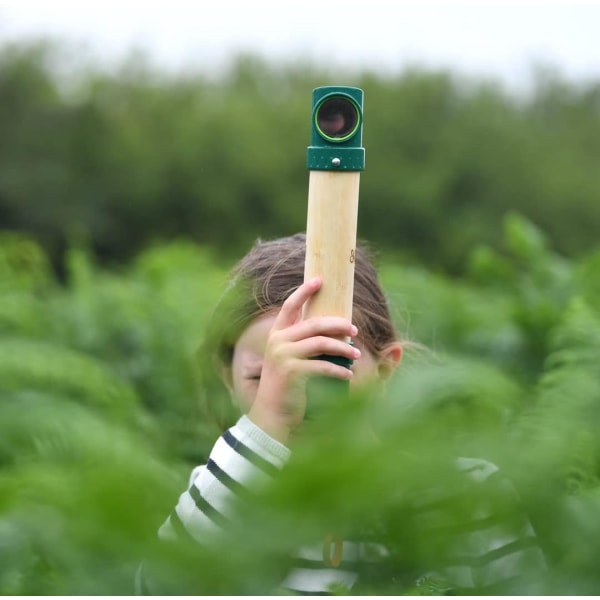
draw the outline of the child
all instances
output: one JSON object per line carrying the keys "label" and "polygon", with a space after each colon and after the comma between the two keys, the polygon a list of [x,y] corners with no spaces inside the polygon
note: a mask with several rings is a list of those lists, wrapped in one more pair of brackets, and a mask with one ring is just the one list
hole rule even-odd
{"label": "child", "polygon": [[[388,380],[400,363],[404,345],[398,339],[388,305],[366,247],[357,247],[355,267],[353,322],[333,315],[302,320],[302,308],[310,297],[318,292],[322,282],[317,278],[304,282],[305,235],[299,234],[286,238],[257,243],[234,269],[231,282],[214,311],[203,348],[204,389],[209,395],[206,409],[220,425],[223,432],[214,446],[206,464],[195,468],[191,474],[189,487],[158,532],[165,541],[191,537],[197,544],[204,545],[223,529],[234,511],[235,497],[247,489],[256,489],[276,477],[289,460],[295,436],[303,424],[307,407],[306,382],[317,375],[348,382],[351,387],[378,385]],[[300,565],[292,568],[281,584],[286,591],[309,594],[355,589],[365,554],[386,557],[386,549],[379,544],[327,538],[325,542],[299,551]],[[540,562],[539,550],[533,560],[516,535],[500,542],[515,563],[525,552],[527,561]],[[465,467],[481,479],[486,479],[496,470],[487,463],[470,463]],[[352,361],[351,368],[317,357],[323,355],[343,357]],[[474,586],[470,571],[466,582],[464,575],[456,586]],[[531,538],[531,530],[526,523],[521,535]],[[219,386],[228,391],[229,400],[219,395]],[[406,593],[407,589],[393,589],[392,593]],[[513,577],[512,571],[502,576]]]}

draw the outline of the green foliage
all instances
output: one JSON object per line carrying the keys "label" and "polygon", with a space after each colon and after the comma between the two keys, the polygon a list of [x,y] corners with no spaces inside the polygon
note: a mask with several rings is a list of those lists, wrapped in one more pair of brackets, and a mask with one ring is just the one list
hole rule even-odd
{"label": "green foliage", "polygon": [[[408,340],[400,372],[376,400],[359,395],[322,409],[309,425],[289,467],[257,505],[245,509],[232,535],[203,548],[177,548],[157,543],[155,533],[183,491],[190,467],[204,460],[216,436],[198,401],[196,351],[215,301],[224,288],[226,266],[205,248],[183,241],[151,247],[120,271],[99,269],[83,248],[69,250],[65,285],[55,282],[42,249],[30,239],[12,234],[0,237],[1,286],[0,309],[0,592],[4,594],[130,594],[139,562],[151,565],[153,577],[168,593],[261,594],[277,590],[293,549],[325,532],[375,527],[403,568],[394,581],[367,574],[358,594],[435,594],[444,589],[445,581],[421,576],[450,550],[441,532],[464,521],[475,497],[501,511],[503,501],[494,489],[484,492],[457,480],[447,462],[458,456],[492,461],[511,479],[540,538],[550,568],[527,583],[535,593],[590,594],[598,587],[600,452],[597,431],[600,414],[600,324],[598,250],[576,262],[553,252],[549,238],[523,217],[511,212],[505,219],[503,247],[475,249],[467,275],[461,283],[382,255],[381,276],[396,311],[398,328]],[[461,493],[443,509],[415,521],[412,511],[436,489]],[[363,433],[367,418],[375,427],[381,444]]]}
{"label": "green foliage", "polygon": [[[446,583],[425,573],[450,550],[441,530],[459,526],[473,508],[473,497],[500,511],[503,500],[496,490],[477,491],[452,475],[449,460],[477,458],[493,462],[511,480],[540,538],[550,568],[529,582],[534,593],[594,594],[600,585],[594,560],[600,551],[600,448],[597,432],[600,415],[600,251],[598,247],[598,84],[574,85],[545,70],[537,73],[530,97],[510,97],[494,82],[466,82],[451,74],[411,70],[390,77],[371,73],[330,73],[302,63],[278,67],[244,55],[222,76],[210,80],[195,72],[169,77],[134,59],[110,76],[90,64],[67,81],[56,75],[58,45],[0,48],[0,509],[0,593],[14,595],[131,594],[136,567],[144,558],[168,593],[262,594],[277,590],[291,551],[327,531],[374,527],[403,569],[393,582],[368,574],[359,593],[437,595]],[[406,349],[398,376],[373,398],[359,396],[327,406],[309,426],[291,464],[258,504],[243,512],[231,538],[188,550],[157,543],[155,533],[183,491],[190,468],[205,459],[217,435],[201,401],[197,350],[233,259],[258,236],[269,237],[304,229],[307,181],[304,166],[310,89],[342,80],[365,89],[367,168],[361,179],[360,235],[382,248],[381,272]],[[438,490],[461,491],[438,512],[416,521],[413,508]],[[375,425],[381,444],[363,434],[366,419]]]}
{"label": "green foliage", "polygon": [[510,95],[495,81],[461,79],[458,74],[411,69],[397,74],[331,72],[300,61],[282,65],[240,55],[226,72],[210,78],[200,71],[177,74],[162,73],[141,57],[129,59],[111,74],[82,59],[80,69],[68,76],[58,67],[65,49],[58,44],[0,46],[0,221],[4,228],[32,233],[43,245],[56,267],[61,268],[64,249],[82,235],[103,265],[133,257],[150,243],[184,235],[229,257],[237,256],[258,236],[270,237],[304,229],[307,179],[305,155],[309,134],[310,93],[314,86],[340,83],[357,85],[365,89],[365,143],[368,165],[361,179],[360,234],[387,249],[443,271],[462,274],[473,247],[485,242],[497,251],[503,241],[497,223],[508,211],[518,211],[547,232],[562,255],[577,258],[595,246],[600,220],[598,204],[600,181],[594,159],[600,151],[598,82],[579,84],[565,81],[550,69],[533,72],[529,95]]}
{"label": "green foliage", "polygon": [[2,559],[0,570],[0,589],[3,594],[51,595],[128,593],[141,546],[153,542],[148,523],[157,523],[177,488],[174,474],[161,463],[148,441],[133,427],[128,427],[117,419],[103,417],[57,393],[24,391],[10,394],[3,392],[0,397],[0,425],[2,469],[0,476],[0,552]]}
{"label": "green foliage", "polygon": [[81,249],[70,251],[67,287],[59,286],[52,278],[45,256],[33,241],[11,234],[2,238],[0,249],[3,291],[0,304],[0,592],[4,594],[129,594],[133,589],[134,572],[145,551],[155,542],[155,532],[177,493],[190,463],[202,461],[211,440],[205,435],[208,427],[198,415],[194,348],[224,273],[212,263],[209,253],[182,242],[148,251],[122,275],[98,272]]}

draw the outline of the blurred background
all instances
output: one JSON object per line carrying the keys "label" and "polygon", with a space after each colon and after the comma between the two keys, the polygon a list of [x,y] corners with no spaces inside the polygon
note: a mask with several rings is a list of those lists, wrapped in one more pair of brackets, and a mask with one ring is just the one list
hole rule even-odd
{"label": "blurred background", "polygon": [[[196,352],[213,305],[226,285],[226,272],[255,239],[292,234],[305,228],[308,175],[305,166],[312,88],[323,85],[354,85],[364,89],[366,170],[361,174],[359,236],[373,243],[401,336],[428,350],[412,353],[410,344],[394,392],[402,400],[383,421],[390,432],[415,422],[431,424],[432,431],[414,440],[416,453],[426,438],[432,456],[466,452],[494,461],[509,473],[531,512],[553,569],[545,590],[588,594],[600,584],[593,559],[599,553],[600,379],[597,356],[600,349],[600,37],[600,4],[593,2],[312,1],[296,2],[40,2],[0,0],[0,594],[130,594],[135,565],[151,550],[156,530],[186,485],[189,468],[205,459],[217,433],[204,418]],[[256,593],[261,551],[249,567],[240,549],[210,571],[209,593]],[[298,470],[299,485],[310,486],[311,471]],[[377,501],[366,486],[356,503]],[[299,501],[285,508],[297,516],[305,509]],[[406,406],[415,404],[422,412],[407,419]]]}
{"label": "blurred background", "polygon": [[595,31],[600,9],[595,3],[493,2],[375,2],[219,2],[209,6],[192,2],[103,4],[8,2],[0,3],[2,164],[0,174],[0,218],[3,229],[33,233],[59,269],[64,251],[75,238],[85,241],[102,263],[125,261],[152,242],[183,236],[235,257],[257,236],[273,236],[304,229],[307,176],[303,158],[308,144],[311,89],[319,85],[356,85],[365,89],[365,138],[368,166],[361,181],[360,234],[387,249],[452,273],[462,272],[468,252],[479,242],[499,244],[498,220],[509,210],[518,211],[546,230],[560,251],[576,256],[594,244],[599,223],[597,192],[599,42]]}

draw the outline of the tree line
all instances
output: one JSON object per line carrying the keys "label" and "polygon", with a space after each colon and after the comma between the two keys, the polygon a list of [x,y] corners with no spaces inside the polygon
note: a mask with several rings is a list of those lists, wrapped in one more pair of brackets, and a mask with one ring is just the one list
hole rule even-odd
{"label": "tree line", "polygon": [[575,258],[594,246],[600,226],[600,179],[595,159],[600,153],[600,82],[571,83],[550,68],[537,69],[530,93],[509,93],[494,79],[465,79],[454,73],[411,68],[395,74],[332,71],[300,60],[283,64],[243,54],[218,76],[195,72],[166,73],[141,56],[127,59],[111,72],[89,61],[67,77],[57,66],[64,51],[58,41],[0,46],[0,228],[30,234],[40,243],[60,271],[66,247],[84,244],[104,264],[123,262],[151,244],[184,236],[229,257],[240,254],[254,238],[281,235],[305,229],[307,178],[304,154],[309,143],[311,92],[317,85],[357,85],[365,91],[364,141],[367,167],[361,177],[359,234],[392,254],[453,274],[464,273],[466,257],[482,242],[498,249],[502,234],[499,222],[508,212],[517,211],[548,233],[558,251]]}

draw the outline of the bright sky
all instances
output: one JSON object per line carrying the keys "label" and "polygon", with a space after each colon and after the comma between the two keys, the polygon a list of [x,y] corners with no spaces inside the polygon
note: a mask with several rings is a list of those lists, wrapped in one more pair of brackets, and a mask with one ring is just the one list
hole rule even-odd
{"label": "bright sky", "polygon": [[118,61],[133,47],[143,49],[157,66],[177,69],[191,65],[210,72],[241,50],[255,51],[273,61],[300,56],[337,65],[366,66],[398,71],[409,63],[430,67],[450,67],[467,74],[498,76],[511,85],[527,82],[533,64],[539,63],[555,65],[568,79],[600,79],[600,2],[521,0],[455,2],[450,0],[395,1],[391,0],[287,0],[206,0],[132,1],[0,0],[0,42],[22,40],[41,34],[54,36],[83,46],[87,54],[102,60]]}

